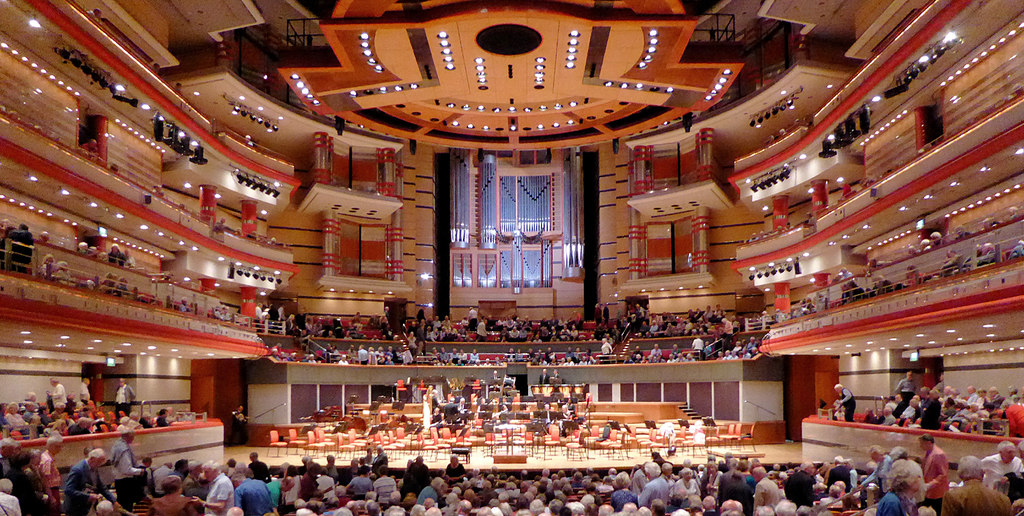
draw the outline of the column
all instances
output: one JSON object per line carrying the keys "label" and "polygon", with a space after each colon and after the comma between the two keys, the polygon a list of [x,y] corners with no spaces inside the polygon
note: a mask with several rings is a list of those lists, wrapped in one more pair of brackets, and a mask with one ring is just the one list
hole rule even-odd
{"label": "column", "polygon": [[774,196],[772,200],[773,204],[773,229],[778,229],[786,227],[789,222],[789,200],[787,195]]}
{"label": "column", "polygon": [[696,169],[697,173],[696,181],[705,181],[711,179],[715,163],[713,153],[713,145],[712,147],[714,128],[701,128],[695,136],[695,156],[697,165]]}
{"label": "column", "polygon": [[216,287],[217,280],[213,278],[200,278],[201,289],[203,293],[215,291]]}
{"label": "column", "polygon": [[255,317],[256,299],[258,295],[256,287],[246,286],[240,286],[240,293],[241,300],[240,307],[240,312],[242,316],[251,317]]}
{"label": "column", "polygon": [[774,303],[777,317],[782,314],[788,316],[791,308],[790,297],[790,284],[787,282],[774,283],[775,302]]}
{"label": "column", "polygon": [[563,150],[562,179],[563,201],[562,224],[562,279],[570,281],[582,281],[584,277],[584,266],[583,251],[584,247],[583,228],[582,172],[581,167],[581,158],[578,147],[571,147]]}
{"label": "column", "polygon": [[695,211],[695,215],[692,220],[691,227],[693,258],[693,268],[695,273],[707,273],[709,266],[709,255],[708,234],[710,217],[708,208],[704,206],[698,206]]}
{"label": "column", "polygon": [[241,233],[246,236],[255,235],[257,231],[257,217],[258,205],[257,201],[251,200],[241,200]]}
{"label": "column", "polygon": [[324,184],[331,184],[333,169],[333,141],[327,132],[316,132],[313,136],[313,165],[311,170],[314,182]]}
{"label": "column", "polygon": [[928,138],[930,119],[930,111],[928,106],[919,106],[914,109],[915,139],[916,149],[921,150],[928,142]]}
{"label": "column", "polygon": [[334,276],[338,270],[339,264],[339,223],[328,210],[323,213],[322,226],[323,243],[322,262],[322,276]]}
{"label": "column", "polygon": [[208,223],[212,223],[216,221],[217,193],[217,187],[212,185],[200,185],[200,200],[201,204],[200,211],[200,220]]}
{"label": "column", "polygon": [[828,285],[829,279],[830,274],[826,272],[824,273],[815,273],[812,275],[813,283],[818,287],[823,287]]}
{"label": "column", "polygon": [[[388,279],[398,281],[403,280],[404,270],[404,263],[402,249],[403,236],[402,225],[402,209],[401,207],[392,214],[390,223],[385,229],[385,274]],[[402,177],[401,168],[394,149],[388,148],[377,148],[378,172],[378,193],[396,198],[399,202],[403,201]]]}
{"label": "column", "polygon": [[107,116],[93,114],[87,116],[87,122],[90,130],[95,136],[97,157],[105,166],[107,162],[108,124]]}
{"label": "column", "polygon": [[826,180],[815,180],[811,182],[812,196],[812,213],[816,215],[828,209],[828,188]]}
{"label": "column", "polygon": [[[647,256],[647,225],[643,220],[642,214],[634,209],[629,207],[629,233],[630,249],[629,266],[631,279],[639,279],[646,276],[648,263]],[[638,146],[632,149],[632,155],[629,165],[629,196],[634,196],[646,193],[651,187],[652,152],[653,146]]]}

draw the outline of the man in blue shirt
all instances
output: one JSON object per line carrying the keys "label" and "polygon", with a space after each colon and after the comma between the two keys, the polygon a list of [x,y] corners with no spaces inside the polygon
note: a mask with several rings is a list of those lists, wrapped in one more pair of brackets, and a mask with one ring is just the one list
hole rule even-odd
{"label": "man in blue shirt", "polygon": [[95,502],[105,499],[113,502],[114,498],[103,483],[98,474],[98,468],[105,464],[107,460],[105,452],[100,448],[95,448],[88,453],[87,457],[72,467],[64,483],[64,513],[70,516],[83,516],[87,515]]}
{"label": "man in blue shirt", "polygon": [[274,511],[275,505],[272,501],[269,489],[264,482],[254,479],[252,471],[245,467],[238,467],[230,478],[235,487],[234,494],[234,503],[236,507],[241,508],[245,516],[261,516]]}

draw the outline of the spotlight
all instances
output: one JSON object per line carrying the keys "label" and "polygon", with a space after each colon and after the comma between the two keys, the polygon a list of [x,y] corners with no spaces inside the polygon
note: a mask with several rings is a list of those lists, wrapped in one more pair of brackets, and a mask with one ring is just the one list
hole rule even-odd
{"label": "spotlight", "polygon": [[870,119],[870,108],[866,105],[861,108],[858,114],[859,127],[861,134],[867,134],[869,131],[871,126]]}
{"label": "spotlight", "polygon": [[189,162],[199,165],[204,165],[208,163],[208,161],[204,156],[204,151],[202,146],[197,146],[194,151],[193,156],[189,158]]}
{"label": "spotlight", "polygon": [[162,141],[164,137],[164,122],[162,117],[158,113],[153,119],[153,139],[157,141]]}
{"label": "spotlight", "polygon": [[752,118],[749,123],[750,127],[754,127],[756,124],[757,123],[755,119]]}
{"label": "spotlight", "polygon": [[822,141],[822,151],[818,155],[822,158],[830,158],[836,156],[837,152],[833,148],[833,143],[826,139]]}
{"label": "spotlight", "polygon": [[901,81],[895,86],[887,90],[883,94],[886,99],[891,98],[899,95],[908,91],[909,87],[908,83]]}

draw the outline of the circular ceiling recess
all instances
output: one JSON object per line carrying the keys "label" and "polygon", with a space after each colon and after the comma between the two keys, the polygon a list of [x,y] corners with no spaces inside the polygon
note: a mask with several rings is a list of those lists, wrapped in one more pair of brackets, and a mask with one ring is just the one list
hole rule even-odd
{"label": "circular ceiling recess", "polygon": [[531,52],[540,46],[542,38],[539,32],[529,27],[516,24],[502,24],[489,27],[479,32],[476,37],[476,41],[479,47],[490,53],[509,56],[521,55]]}

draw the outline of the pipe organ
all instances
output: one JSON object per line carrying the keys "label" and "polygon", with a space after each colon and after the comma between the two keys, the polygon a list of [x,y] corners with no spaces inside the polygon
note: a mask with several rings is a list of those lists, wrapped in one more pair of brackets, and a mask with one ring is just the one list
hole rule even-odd
{"label": "pipe organ", "polygon": [[480,249],[495,249],[497,241],[497,200],[496,196],[497,188],[497,160],[494,154],[485,154],[479,165],[479,194],[478,203],[480,235],[479,233]]}
{"label": "pipe organ", "polygon": [[565,280],[582,281],[584,272],[583,253],[584,246],[583,237],[582,173],[579,152],[578,148],[564,149],[562,164],[562,245],[563,249],[562,258],[563,269],[562,276]]}
{"label": "pipe organ", "polygon": [[450,154],[451,204],[450,208],[451,218],[451,245],[455,248],[468,248],[470,244],[470,225],[472,202],[470,194],[471,190],[470,159],[469,149],[451,149]]}

